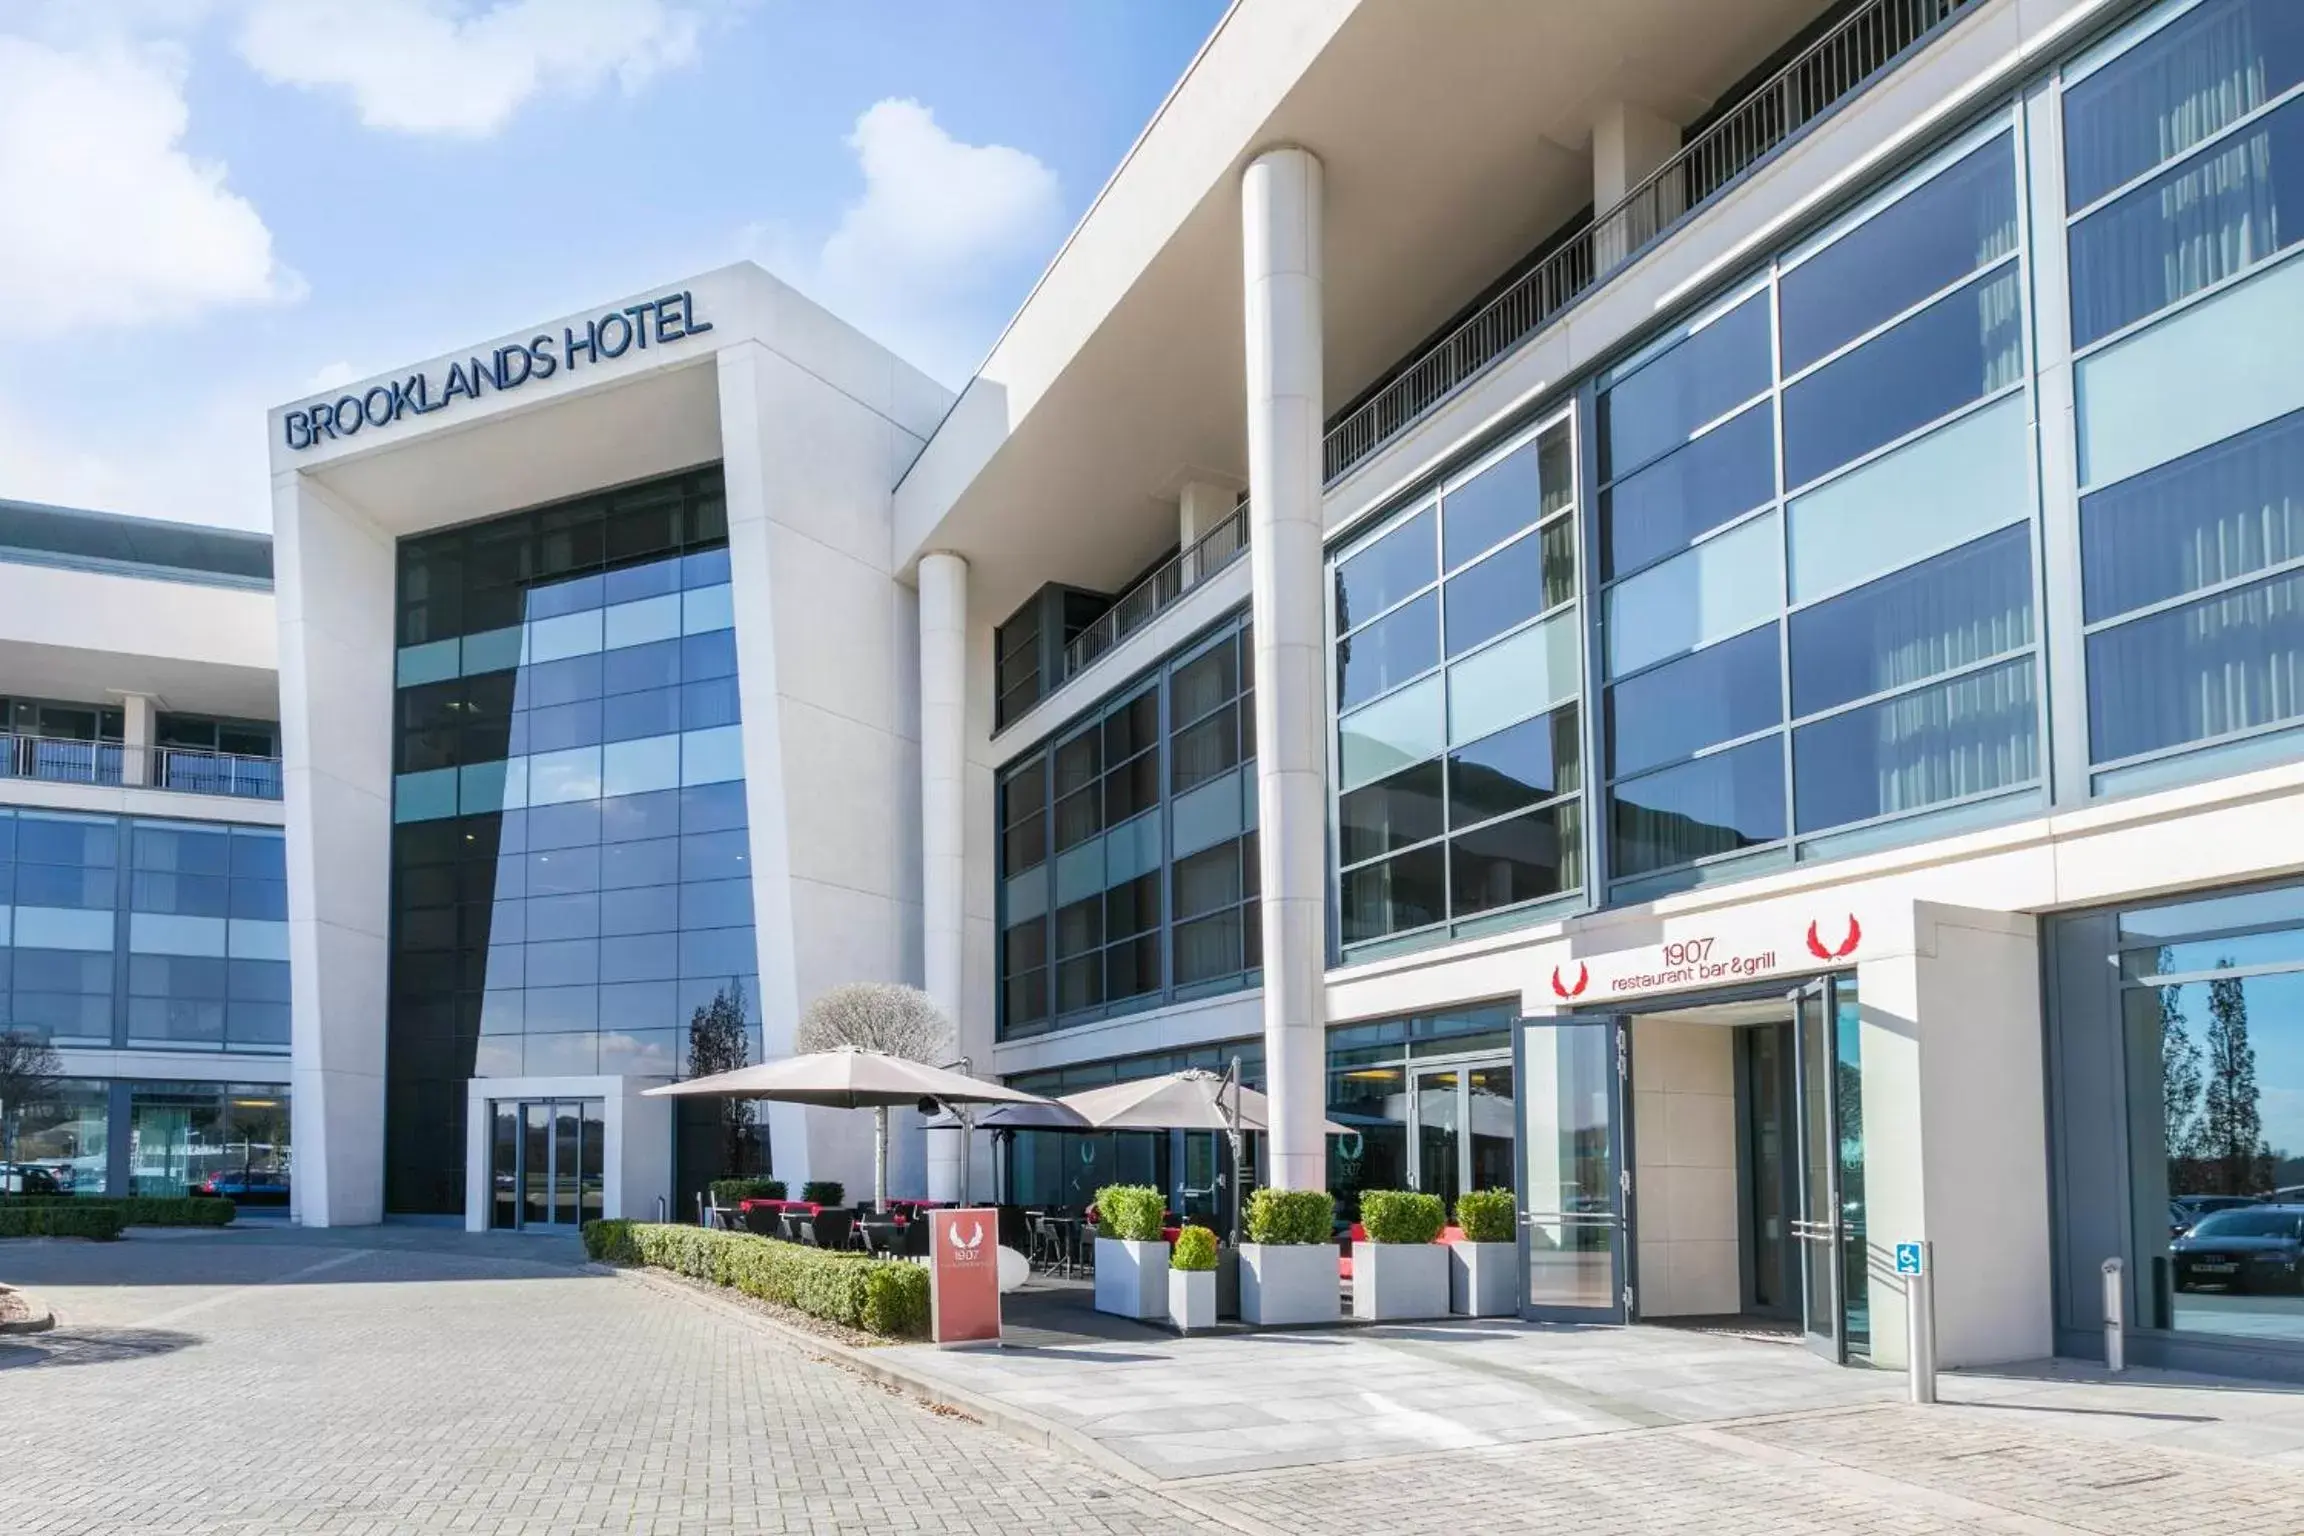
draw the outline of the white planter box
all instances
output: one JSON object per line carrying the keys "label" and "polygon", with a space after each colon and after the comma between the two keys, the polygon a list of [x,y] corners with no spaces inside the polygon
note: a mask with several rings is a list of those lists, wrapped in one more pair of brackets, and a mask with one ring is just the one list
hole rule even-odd
{"label": "white planter box", "polygon": [[1217,1310],[1217,1271],[1188,1271],[1171,1268],[1167,1272],[1168,1294],[1168,1312],[1171,1323],[1182,1333],[1206,1330],[1214,1327]]}
{"label": "white planter box", "polygon": [[1438,1318],[1448,1314],[1450,1262],[1447,1247],[1437,1243],[1381,1243],[1363,1241],[1354,1243],[1352,1313],[1358,1319],[1374,1321]]}
{"label": "white planter box", "polygon": [[1095,1243],[1094,1303],[1096,1310],[1138,1320],[1162,1320],[1168,1316],[1167,1274],[1169,1247],[1165,1241],[1136,1242],[1098,1237]]}
{"label": "white planter box", "polygon": [[1241,1319],[1253,1325],[1267,1326],[1333,1322],[1341,1316],[1337,1244],[1331,1243],[1300,1245],[1266,1245],[1244,1242],[1239,1249]]}
{"label": "white planter box", "polygon": [[1450,1244],[1451,1310],[1458,1315],[1477,1317],[1514,1316],[1519,1312],[1519,1281],[1517,1244],[1512,1242],[1462,1242]]}

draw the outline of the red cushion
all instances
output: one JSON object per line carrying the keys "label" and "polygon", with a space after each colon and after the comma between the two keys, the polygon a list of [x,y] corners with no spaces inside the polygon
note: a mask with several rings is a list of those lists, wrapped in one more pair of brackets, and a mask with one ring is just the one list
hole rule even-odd
{"label": "red cushion", "polygon": [[1454,1244],[1464,1241],[1464,1235],[1462,1229],[1455,1225],[1445,1226],[1438,1240],[1444,1244]]}
{"label": "red cushion", "polygon": [[1163,1228],[1163,1240],[1172,1245],[1179,1238],[1181,1226],[1168,1226]]}
{"label": "red cushion", "polygon": [[1353,1274],[1353,1259],[1348,1253],[1340,1256],[1338,1261],[1339,1275],[1340,1279],[1351,1279]]}
{"label": "red cushion", "polygon": [[1368,1240],[1366,1231],[1362,1223],[1354,1221],[1349,1228],[1349,1239],[1355,1243],[1364,1242]]}

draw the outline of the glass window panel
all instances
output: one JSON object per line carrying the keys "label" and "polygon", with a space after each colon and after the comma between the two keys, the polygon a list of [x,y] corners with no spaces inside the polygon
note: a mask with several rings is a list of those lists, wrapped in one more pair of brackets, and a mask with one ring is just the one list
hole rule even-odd
{"label": "glass window panel", "polygon": [[599,932],[604,935],[621,935],[669,932],[679,926],[678,886],[653,885],[627,889],[605,889],[597,896]]}
{"label": "glass window panel", "polygon": [[504,627],[464,636],[461,643],[461,670],[466,677],[513,669],[521,663],[526,629],[518,624]]}
{"label": "glass window panel", "polygon": [[1610,774],[1629,774],[1687,756],[1703,748],[1781,723],[1783,714],[1778,627],[1772,623],[1612,686],[1607,717]]}
{"label": "glass window panel", "polygon": [[1337,565],[1335,572],[1336,631],[1340,634],[1389,608],[1413,592],[1431,583],[1437,576],[1434,530],[1436,514],[1429,506]]}
{"label": "glass window panel", "polygon": [[[18,985],[25,984],[21,968],[21,951],[29,949],[108,952],[114,948],[115,915],[112,911],[46,907],[18,904],[13,910],[13,941],[20,951]],[[155,920],[163,924],[211,923],[219,936],[224,928],[220,921],[212,919],[174,919],[162,917]],[[137,919],[154,920],[150,914],[136,914]],[[31,872],[20,869],[20,877]],[[212,952],[222,953],[221,945]]]}
{"label": "glass window panel", "polygon": [[1345,717],[1339,723],[1340,790],[1347,792],[1414,762],[1438,755],[1444,746],[1445,729],[1443,679],[1434,676]]}
{"label": "glass window panel", "polygon": [[1450,842],[1451,912],[1456,918],[1557,894],[1581,885],[1581,837],[1579,801],[1565,800],[1533,812],[1456,835]]}
{"label": "glass window panel", "polygon": [[1452,570],[1539,520],[1543,499],[1536,443],[1527,442],[1444,495],[1442,505],[1443,565]]}
{"label": "glass window panel", "polygon": [[602,690],[602,663],[599,654],[586,654],[522,667],[518,684],[518,705],[533,710],[599,696]]}
{"label": "glass window panel", "polygon": [[525,976],[528,987],[591,985],[598,980],[598,945],[589,941],[566,941],[549,943],[531,943],[527,947]]}
{"label": "glass window panel", "polygon": [[1610,796],[1614,876],[1626,878],[1781,839],[1785,834],[1784,765],[1780,738],[1774,736],[1615,786]]}
{"label": "glass window panel", "polygon": [[1237,843],[1231,843],[1177,860],[1174,871],[1176,916],[1180,919],[1196,917],[1216,909],[1230,907],[1243,899],[1242,847]]}
{"label": "glass window panel", "polygon": [[2152,33],[2125,54],[2068,88],[2063,101],[2067,193],[2071,209],[2082,207],[2198,143],[2304,79],[2304,16],[2290,0],[2214,0]]}
{"label": "glass window panel", "polygon": [[1105,939],[1103,899],[1099,895],[1058,908],[1055,919],[1056,953],[1060,959],[1075,956],[1101,947]]}
{"label": "glass window panel", "polygon": [[726,977],[750,973],[757,968],[757,953],[752,929],[748,926],[683,932],[679,940],[680,976],[690,978]]}
{"label": "glass window panel", "polygon": [[[608,844],[650,841],[680,832],[706,830],[685,810],[698,790],[691,789],[606,798],[592,808],[595,820],[589,839],[575,834],[582,829],[572,829],[571,835],[552,839],[557,843],[597,840]],[[539,819],[547,814],[557,815],[568,808],[558,808],[551,812],[532,812],[531,817]],[[737,815],[733,822],[741,826],[743,816]],[[531,843],[538,841],[532,832]]]}
{"label": "glass window panel", "polygon": [[1253,783],[1244,784],[1239,774],[1227,774],[1222,778],[1176,797],[1172,802],[1173,846],[1179,856],[1239,834],[1243,828],[1243,796],[1254,797]]}
{"label": "glass window panel", "polygon": [[271,881],[236,880],[232,882],[230,916],[240,919],[259,919],[285,921],[287,917],[287,884],[285,880]]}
{"label": "glass window panel", "polygon": [[614,605],[605,611],[603,623],[603,642],[606,649],[613,650],[673,639],[681,633],[681,600],[675,593]]}
{"label": "glass window panel", "polygon": [[1104,781],[1104,817],[1107,825],[1115,825],[1156,804],[1159,798],[1159,759],[1157,753],[1148,751],[1108,773]]}
{"label": "glass window panel", "polygon": [[1338,708],[1349,709],[1431,669],[1439,663],[1439,602],[1437,594],[1426,594],[1336,643]]}
{"label": "glass window panel", "polygon": [[1254,916],[1235,909],[1177,925],[1172,932],[1174,976],[1179,987],[1236,975],[1243,969],[1243,920]]}
{"label": "glass window panel", "polygon": [[748,831],[733,831],[684,835],[680,840],[679,879],[686,881],[747,877],[749,856]]}
{"label": "glass window panel", "polygon": [[737,675],[737,668],[733,630],[724,629],[698,634],[687,634],[681,642],[681,679],[687,681]]}
{"label": "glass window panel", "polygon": [[140,870],[222,875],[230,868],[230,836],[225,830],[203,831],[138,822],[134,824],[133,865]]}
{"label": "glass window panel", "polygon": [[705,730],[687,732],[680,738],[681,754],[680,783],[686,785],[736,781],[743,777],[741,730],[740,726],[726,726]]}
{"label": "glass window panel", "polygon": [[2016,250],[2017,202],[2012,136],[2004,132],[1873,215],[1809,259],[1784,273],[1779,283],[1784,372],[1791,374],[1960,278]]}
{"label": "glass window panel", "polygon": [[2012,395],[1790,503],[1789,578],[1792,601],[1802,602],[1860,582],[2029,515],[2033,499],[2030,474],[2032,439],[2026,399]]}
{"label": "glass window panel", "polygon": [[1450,826],[1465,827],[1580,787],[1578,710],[1570,705],[1548,715],[1538,716],[1456,749],[1448,758],[1448,818]]}
{"label": "glass window panel", "polygon": [[14,901],[20,905],[58,908],[113,909],[116,899],[117,874],[111,867],[87,868],[25,864],[16,869]]}
{"label": "glass window panel", "polygon": [[[2276,266],[2076,364],[2082,484],[2091,486],[2116,481],[2304,406],[2304,370],[2294,363],[2304,348],[2304,260]],[[2186,388],[2169,388],[2169,380],[2186,380]]]}
{"label": "glass window panel", "polygon": [[670,688],[681,681],[681,642],[668,640],[608,652],[602,659],[603,692],[609,695]]}
{"label": "glass window panel", "polygon": [[396,661],[396,686],[406,688],[457,677],[460,669],[460,642],[452,638],[400,648]]}
{"label": "glass window panel", "polygon": [[1161,950],[1159,936],[1149,935],[1109,948],[1105,953],[1105,976],[1107,1001],[1118,1001],[1157,991],[1161,985]]}
{"label": "glass window panel", "polygon": [[1350,871],[1341,876],[1341,942],[1349,945],[1438,922],[1446,916],[1445,902],[1446,854],[1444,845],[1434,844]]}
{"label": "glass window panel", "polygon": [[685,683],[680,690],[678,728],[691,731],[737,723],[741,718],[740,694],[736,678],[730,677]]}
{"label": "glass window panel", "polygon": [[1440,760],[1432,760],[1341,796],[1338,809],[1339,857],[1348,866],[1437,836],[1442,832],[1443,768]]}
{"label": "glass window panel", "polygon": [[680,920],[683,927],[695,929],[733,927],[753,922],[751,882],[747,879],[726,881],[691,883],[680,887]]}
{"label": "glass window panel", "polygon": [[522,1071],[528,1076],[591,1076],[598,1071],[598,1034],[586,1031],[570,1033],[531,1034],[522,1043]]}
{"label": "glass window panel", "polygon": [[1542,531],[1524,537],[1450,579],[1444,589],[1447,650],[1452,657],[1575,595],[1576,569],[1573,519],[1561,519]]}
{"label": "glass window panel", "polygon": [[1804,833],[2031,782],[2038,774],[2038,713],[2034,690],[2034,661],[2025,659],[1918,690],[1798,728],[1793,735],[1796,826]]}
{"label": "glass window panel", "polygon": [[1102,974],[1103,955],[1100,951],[1060,963],[1057,968],[1056,1005],[1059,1012],[1069,1012],[1096,1005],[1104,998]]}
{"label": "glass window panel", "polygon": [[1770,401],[1763,401],[1600,494],[1602,569],[1604,578],[1630,572],[1690,544],[1698,535],[1768,501],[1775,492],[1774,412]]}
{"label": "glass window panel", "polygon": [[661,736],[647,739],[612,742],[604,747],[601,786],[604,796],[621,796],[675,788],[680,781],[682,739],[677,736]]}
{"label": "glass window panel", "polygon": [[1233,698],[1239,690],[1238,645],[1236,639],[1228,638],[1175,669],[1171,679],[1171,716],[1177,722],[1193,722]]}
{"label": "glass window panel", "polygon": [[598,609],[538,620],[529,625],[523,660],[530,664],[551,662],[600,650],[602,638],[602,616]]}
{"label": "glass window panel", "polygon": [[40,863],[88,866],[111,866],[118,861],[118,824],[109,818],[97,820],[25,812],[17,816],[16,860],[21,863]]}
{"label": "glass window panel", "polygon": [[2013,262],[1964,287],[1785,389],[1783,397],[1785,481],[1795,487],[2022,378],[2023,338],[2020,270]]}
{"label": "glass window panel", "polygon": [[128,1035],[131,1044],[150,1044],[184,1046],[221,1046],[224,1037],[225,1011],[224,1002],[174,998],[131,998],[129,1005]]}
{"label": "glass window panel", "polygon": [[1175,735],[1171,747],[1172,788],[1180,793],[1232,769],[1239,760],[1240,729],[1236,705],[1229,705]]}
{"label": "glass window panel", "polygon": [[1105,934],[1109,940],[1128,937],[1157,927],[1161,919],[1161,876],[1156,870],[1115,885],[1106,894]]}
{"label": "glass window panel", "polygon": [[396,776],[394,788],[394,821],[400,823],[438,819],[455,816],[458,812],[458,771],[453,767],[413,773],[403,773]]}
{"label": "glass window panel", "polygon": [[[681,728],[681,690],[673,687],[608,697],[599,704],[602,718],[599,739],[614,743],[650,737],[676,736]],[[694,686],[713,687],[719,684],[708,683]]]}
{"label": "glass window panel", "polygon": [[1106,864],[1105,881],[1114,884],[1158,867],[1161,861],[1161,823],[1157,814],[1149,814],[1112,829],[1103,840]]}
{"label": "glass window panel", "polygon": [[2081,544],[2086,618],[2095,621],[2304,557],[2304,412],[2299,412],[2086,497],[2081,505]]}
{"label": "glass window panel", "polygon": [[[600,977],[603,983],[613,983],[670,980],[680,975],[678,949],[661,934],[605,937],[600,942]],[[531,991],[529,1007],[533,1014],[537,994]]]}
{"label": "glass window panel", "polygon": [[1804,715],[1951,671],[2030,644],[2033,637],[2030,527],[2022,523],[1789,616],[1793,711]]}
{"label": "glass window panel", "polygon": [[595,744],[602,740],[600,703],[597,699],[530,711],[526,717],[526,746],[530,753],[554,752]]}
{"label": "glass window panel", "polygon": [[1626,474],[1689,438],[1695,431],[1769,387],[1772,365],[1768,293],[1764,288],[1628,377],[1617,381],[1601,395],[1598,414],[1602,480]]}
{"label": "glass window panel", "polygon": [[259,1002],[235,1000],[227,1004],[226,1050],[287,1049],[291,1043],[292,1015],[290,1005],[284,1002]]}
{"label": "glass window panel", "polygon": [[2284,107],[2239,134],[2089,216],[2070,231],[2074,347],[2083,346],[2263,260],[2304,237],[2304,99]]}
{"label": "glass window panel", "polygon": [[[286,879],[284,836],[236,830],[231,839],[230,869],[233,875],[280,880]],[[5,857],[5,848],[0,846],[0,859]]]}
{"label": "glass window panel", "polygon": [[1059,745],[1055,755],[1055,792],[1059,799],[1074,791],[1094,783],[1102,770],[1101,734],[1092,728]]}
{"label": "glass window panel", "polygon": [[1448,733],[1451,744],[1476,740],[1530,714],[1547,710],[1575,694],[1581,680],[1578,614],[1571,609],[1453,664],[1448,673]]}
{"label": "glass window panel", "polygon": [[724,546],[686,555],[679,562],[680,579],[683,586],[692,589],[726,585],[731,579],[730,551]]}
{"label": "glass window panel", "polygon": [[684,787],[676,798],[682,831],[693,832],[743,828],[746,824],[746,787],[740,782]]}
{"label": "glass window panel", "polygon": [[2304,716],[2304,572],[2298,572],[2143,618],[2091,636],[2086,644],[2092,759],[2103,762]]}
{"label": "glass window panel", "polygon": [[[554,941],[597,938],[601,930],[601,898],[594,893],[574,893],[532,899],[525,904],[523,932],[529,940]],[[510,936],[497,931],[492,921],[491,930],[499,940]]]}
{"label": "glass window panel", "polygon": [[1784,602],[1778,516],[1770,512],[1618,584],[1606,596],[1606,628],[1610,674],[1620,675],[1746,629],[1775,616]]}
{"label": "glass window panel", "polygon": [[602,793],[601,747],[595,745],[571,750],[533,755],[529,760],[529,786],[528,803],[534,807],[572,801],[599,799]]}
{"label": "glass window panel", "polygon": [[721,584],[685,591],[682,595],[682,632],[687,635],[696,635],[714,631],[732,629],[733,623],[732,586]]}
{"label": "glass window panel", "polygon": [[597,890],[599,885],[600,853],[599,848],[579,846],[538,852],[526,856],[527,887],[532,895],[562,894]]}

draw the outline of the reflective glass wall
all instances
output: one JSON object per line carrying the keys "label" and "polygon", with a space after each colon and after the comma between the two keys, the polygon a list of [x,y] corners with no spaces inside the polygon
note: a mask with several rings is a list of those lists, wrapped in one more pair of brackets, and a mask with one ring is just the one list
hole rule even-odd
{"label": "reflective glass wall", "polygon": [[746,1060],[759,1060],[758,996],[731,593],[720,472],[715,467],[401,543],[393,865],[394,910],[386,1124],[387,1209],[421,1214],[462,1211],[465,1083],[471,1076],[677,1075],[733,1037]]}
{"label": "reflective glass wall", "polygon": [[1133,1010],[1251,986],[1260,968],[1252,638],[1244,617],[1228,619],[1068,724],[1061,735],[1003,770],[996,789],[1000,835],[1000,1030],[1002,1038],[1020,1038]]}
{"label": "reflective glass wall", "polygon": [[[1225,1226],[1231,1213],[1232,1157],[1225,1137],[1213,1132],[1155,1131],[1092,1134],[1023,1131],[1005,1134],[1002,1201],[1031,1207],[1077,1210],[1093,1203],[1097,1189],[1115,1183],[1147,1184],[1165,1191],[1172,1213]],[[1174,1052],[1146,1054],[1009,1077],[1009,1086],[1054,1098],[1109,1084],[1195,1069],[1222,1074],[1237,1060],[1243,1084],[1261,1091],[1265,1074],[1262,1040],[1248,1039]],[[1256,1185],[1261,1136],[1251,1134],[1242,1138],[1250,1190]]]}

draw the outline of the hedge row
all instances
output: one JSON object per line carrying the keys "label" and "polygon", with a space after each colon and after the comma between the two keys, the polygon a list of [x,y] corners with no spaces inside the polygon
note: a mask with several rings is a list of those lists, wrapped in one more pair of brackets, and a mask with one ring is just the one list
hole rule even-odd
{"label": "hedge row", "polygon": [[0,1237],[80,1237],[106,1241],[118,1239],[122,1228],[121,1213],[110,1205],[91,1202],[16,1203],[0,1204]]}
{"label": "hedge row", "polygon": [[36,1196],[0,1196],[0,1209],[72,1207],[82,1209],[100,1208],[116,1212],[121,1226],[194,1227],[218,1227],[230,1224],[236,1217],[236,1207],[231,1200],[217,1197],[121,1197],[44,1195]]}
{"label": "hedge row", "polygon": [[651,1266],[734,1289],[757,1298],[797,1309],[812,1316],[888,1337],[924,1337],[929,1318],[929,1275],[924,1265],[831,1251],[749,1235],[686,1226],[603,1219],[584,1224],[581,1235],[588,1255],[596,1261]]}

